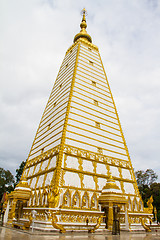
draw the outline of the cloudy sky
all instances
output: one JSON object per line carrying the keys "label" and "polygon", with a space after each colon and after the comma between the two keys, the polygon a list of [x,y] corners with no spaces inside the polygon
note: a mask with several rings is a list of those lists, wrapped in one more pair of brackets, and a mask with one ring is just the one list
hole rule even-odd
{"label": "cloudy sky", "polygon": [[0,101],[0,167],[8,169],[14,174],[21,162],[27,158],[34,136],[45,106],[66,51],[72,44],[74,35],[78,33],[80,29],[79,25],[81,20],[80,12],[84,7],[88,10],[87,22],[88,26],[87,31],[92,37],[93,43],[99,47],[100,52],[119,114],[122,127],[124,133],[135,170],[151,168],[159,175],[160,182],[160,159],[159,155],[160,147],[160,1],[154,0],[69,0],[0,0]]}

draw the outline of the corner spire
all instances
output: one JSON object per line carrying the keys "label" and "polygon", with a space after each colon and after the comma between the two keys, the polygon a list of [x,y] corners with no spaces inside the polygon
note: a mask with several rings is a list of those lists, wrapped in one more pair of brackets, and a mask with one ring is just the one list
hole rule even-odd
{"label": "corner spire", "polygon": [[79,38],[83,38],[87,39],[90,43],[92,43],[92,39],[90,35],[88,34],[86,30],[87,26],[86,19],[86,10],[85,7],[82,11],[83,16],[82,19],[80,26],[81,28],[80,34],[79,32],[74,38],[74,42],[76,42]]}

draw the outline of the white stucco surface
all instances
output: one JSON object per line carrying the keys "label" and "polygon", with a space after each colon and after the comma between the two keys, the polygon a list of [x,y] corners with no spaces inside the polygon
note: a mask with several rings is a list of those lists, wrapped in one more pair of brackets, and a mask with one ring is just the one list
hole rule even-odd
{"label": "white stucco surface", "polygon": [[34,177],[32,180],[30,188],[35,188],[36,180],[37,182],[37,177]]}
{"label": "white stucco surface", "polygon": [[83,168],[83,171],[92,172],[93,172],[94,168],[93,167],[92,161],[83,160],[83,166],[82,164]]}
{"label": "white stucco surface", "polygon": [[132,183],[124,182],[124,187],[126,195],[127,194],[135,194],[135,191]]}
{"label": "white stucco surface", "polygon": [[78,162],[78,158],[70,156],[67,156],[66,165],[67,168],[71,168],[79,170],[78,169],[79,163]]}
{"label": "white stucco surface", "polygon": [[79,173],[77,173],[66,171],[64,175],[65,186],[68,186],[79,187],[80,189],[81,185],[80,179],[78,174]]}
{"label": "white stucco surface", "polygon": [[56,156],[55,156],[51,159],[48,169],[53,168],[56,166]]}
{"label": "white stucco surface", "polygon": [[106,179],[102,178],[98,178],[98,182],[99,190],[103,190],[102,189],[105,185],[107,181]]}
{"label": "white stucco surface", "polygon": [[36,187],[42,187],[43,182],[44,180],[44,176],[46,175],[42,174],[44,175],[40,175],[38,182]]}
{"label": "white stucco surface", "polygon": [[95,189],[95,183],[93,177],[88,175],[84,175],[83,183],[84,183],[85,188],[94,189]]}
{"label": "white stucco surface", "polygon": [[41,163],[38,163],[36,166],[34,173],[34,174],[38,173],[39,169],[40,169]]}
{"label": "white stucco surface", "polygon": [[129,170],[127,169],[123,169],[122,167],[122,176],[123,178],[131,180],[131,175]]}
{"label": "white stucco surface", "polygon": [[47,176],[45,182],[45,186],[50,185],[51,181],[52,180],[54,171],[47,173]]}
{"label": "white stucco surface", "polygon": [[29,171],[28,176],[30,176],[34,173],[33,172],[35,166],[33,166],[29,168]]}
{"label": "white stucco surface", "polygon": [[107,171],[106,166],[105,164],[97,163],[97,169],[96,170],[97,174],[102,174],[107,175]]}
{"label": "white stucco surface", "polygon": [[110,169],[112,176],[119,177],[119,172],[117,167],[111,166],[110,165]]}
{"label": "white stucco surface", "polygon": [[48,165],[49,159],[45,160],[42,164],[41,169],[41,171],[44,171]]}

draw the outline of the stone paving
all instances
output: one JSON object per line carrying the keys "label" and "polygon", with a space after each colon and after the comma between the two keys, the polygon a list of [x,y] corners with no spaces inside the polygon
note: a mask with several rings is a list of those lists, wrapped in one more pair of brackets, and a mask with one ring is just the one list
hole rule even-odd
{"label": "stone paving", "polygon": [[32,235],[32,232],[24,232],[20,230],[13,229],[2,227],[0,227],[0,240],[55,240],[53,239],[62,240],[100,240],[160,240],[160,232],[146,233],[131,233],[123,232],[122,231],[120,235],[110,235],[107,233],[97,232],[93,234],[83,233],[71,233],[61,234],[57,233],[49,234],[42,232],[34,232]]}

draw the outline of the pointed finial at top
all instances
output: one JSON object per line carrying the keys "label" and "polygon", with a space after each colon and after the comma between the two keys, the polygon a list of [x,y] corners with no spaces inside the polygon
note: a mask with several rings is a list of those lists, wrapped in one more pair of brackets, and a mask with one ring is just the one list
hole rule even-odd
{"label": "pointed finial at top", "polygon": [[82,11],[82,16],[83,14],[82,20],[80,25],[81,29],[80,33],[77,34],[74,38],[74,42],[75,42],[80,38],[84,38],[88,40],[88,41],[92,43],[92,39],[90,35],[87,33],[86,28],[87,28],[86,17],[87,13],[85,7]]}
{"label": "pointed finial at top", "polygon": [[87,27],[86,21],[86,17],[87,13],[85,7],[82,11],[83,17],[82,16],[82,21],[80,25],[81,29],[84,29],[82,28],[86,29]]}
{"label": "pointed finial at top", "polygon": [[82,10],[82,14],[83,16],[82,21],[86,21],[85,17],[87,16],[87,12],[85,8]]}

